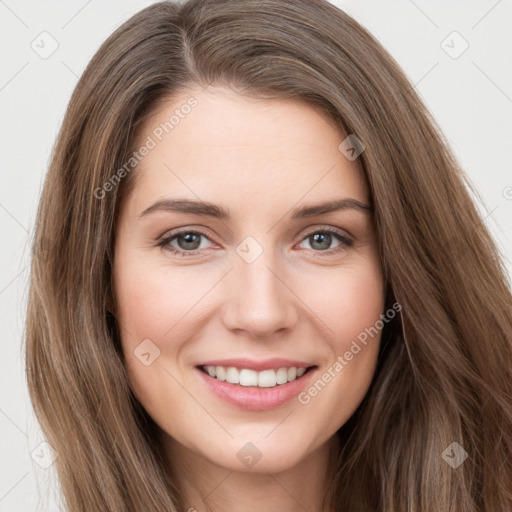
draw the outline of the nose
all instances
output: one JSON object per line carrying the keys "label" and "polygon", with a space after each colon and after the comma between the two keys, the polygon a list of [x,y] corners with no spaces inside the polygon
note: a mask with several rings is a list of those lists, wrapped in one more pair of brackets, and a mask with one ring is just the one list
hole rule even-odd
{"label": "nose", "polygon": [[244,331],[256,338],[268,337],[276,332],[293,328],[298,319],[297,306],[298,300],[291,286],[287,282],[285,274],[280,266],[264,252],[255,261],[249,263],[240,258],[236,257],[233,269],[224,281],[226,302],[223,311],[223,321],[226,328],[235,331]]}

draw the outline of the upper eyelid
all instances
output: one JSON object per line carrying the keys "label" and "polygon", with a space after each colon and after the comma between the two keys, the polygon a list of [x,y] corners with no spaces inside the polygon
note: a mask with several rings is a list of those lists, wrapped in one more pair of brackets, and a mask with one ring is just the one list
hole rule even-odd
{"label": "upper eyelid", "polygon": [[[306,232],[303,236],[303,237],[307,236],[312,233],[325,231],[340,234],[347,237],[353,239],[354,237],[350,232],[345,229],[340,228],[336,228],[332,226],[328,226],[324,225],[320,227],[313,227],[310,229],[308,228]],[[342,234],[346,232],[346,236]],[[341,231],[342,233],[338,233]]]}
{"label": "upper eyelid", "polygon": [[[187,226],[182,228],[176,228],[169,230],[164,231],[162,235],[158,236],[158,239],[168,238],[170,236],[175,236],[184,233],[193,232],[197,232],[207,237],[211,236],[207,234],[208,228],[202,227],[203,226],[195,227],[194,226],[190,227]],[[325,224],[320,224],[309,227],[303,229],[308,233],[325,230],[330,230],[346,232],[348,236],[353,237],[353,235],[348,230],[344,228],[336,227]]]}

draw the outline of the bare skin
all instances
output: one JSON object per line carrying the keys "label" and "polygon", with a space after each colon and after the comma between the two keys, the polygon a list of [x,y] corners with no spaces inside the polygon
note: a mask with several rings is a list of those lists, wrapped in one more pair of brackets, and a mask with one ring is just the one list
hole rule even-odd
{"label": "bare skin", "polygon": [[[370,198],[359,160],[349,161],[337,147],[346,138],[320,113],[305,104],[290,100],[259,100],[239,95],[227,88],[211,87],[205,90],[191,89],[162,104],[140,130],[140,145],[192,95],[199,104],[139,162],[135,187],[122,206],[117,227],[114,280],[124,353],[133,391],[161,430],[163,448],[184,492],[186,510],[254,512],[266,510],[319,512],[330,474],[329,455],[336,453],[336,431],[348,420],[365,396],[375,371],[380,337],[376,336],[337,371],[332,369],[366,327],[373,326],[385,310],[382,270],[371,215],[353,207],[302,218],[291,218],[296,209],[346,197],[367,205]],[[197,366],[208,360],[232,358],[266,359],[272,356],[302,361],[317,368],[304,375],[303,401],[296,396],[271,410],[245,410],[223,400],[208,388]],[[180,198],[214,203],[229,211],[230,219],[159,209],[140,215],[158,200]],[[148,366],[133,354],[144,339],[153,360]],[[320,379],[323,383],[318,391],[307,392]],[[243,255],[262,253],[249,263]],[[178,229],[186,232],[169,239]],[[172,248],[189,254],[174,254]]]}

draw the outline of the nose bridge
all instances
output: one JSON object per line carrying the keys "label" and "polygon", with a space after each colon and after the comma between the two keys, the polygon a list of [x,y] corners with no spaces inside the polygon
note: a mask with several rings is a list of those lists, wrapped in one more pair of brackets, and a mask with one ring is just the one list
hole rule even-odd
{"label": "nose bridge", "polygon": [[282,267],[277,260],[276,254],[270,246],[265,247],[252,237],[248,237],[237,247],[233,270],[230,274],[229,286],[233,288],[228,295],[230,298],[224,320],[229,329],[240,329],[249,331],[255,336],[262,336],[269,335],[274,331],[284,328],[289,328],[296,319],[296,312],[292,301],[293,294],[285,284],[285,278],[279,271]]}

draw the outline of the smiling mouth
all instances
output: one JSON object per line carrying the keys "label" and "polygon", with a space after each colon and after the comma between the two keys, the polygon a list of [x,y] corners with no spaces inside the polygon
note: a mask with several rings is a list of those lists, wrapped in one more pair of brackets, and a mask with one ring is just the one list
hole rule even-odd
{"label": "smiling mouth", "polygon": [[217,380],[245,387],[268,388],[278,387],[285,384],[297,380],[310,371],[316,368],[316,365],[308,367],[282,367],[274,369],[269,369],[261,371],[257,371],[250,369],[232,367],[203,365],[197,367],[204,373]]}

